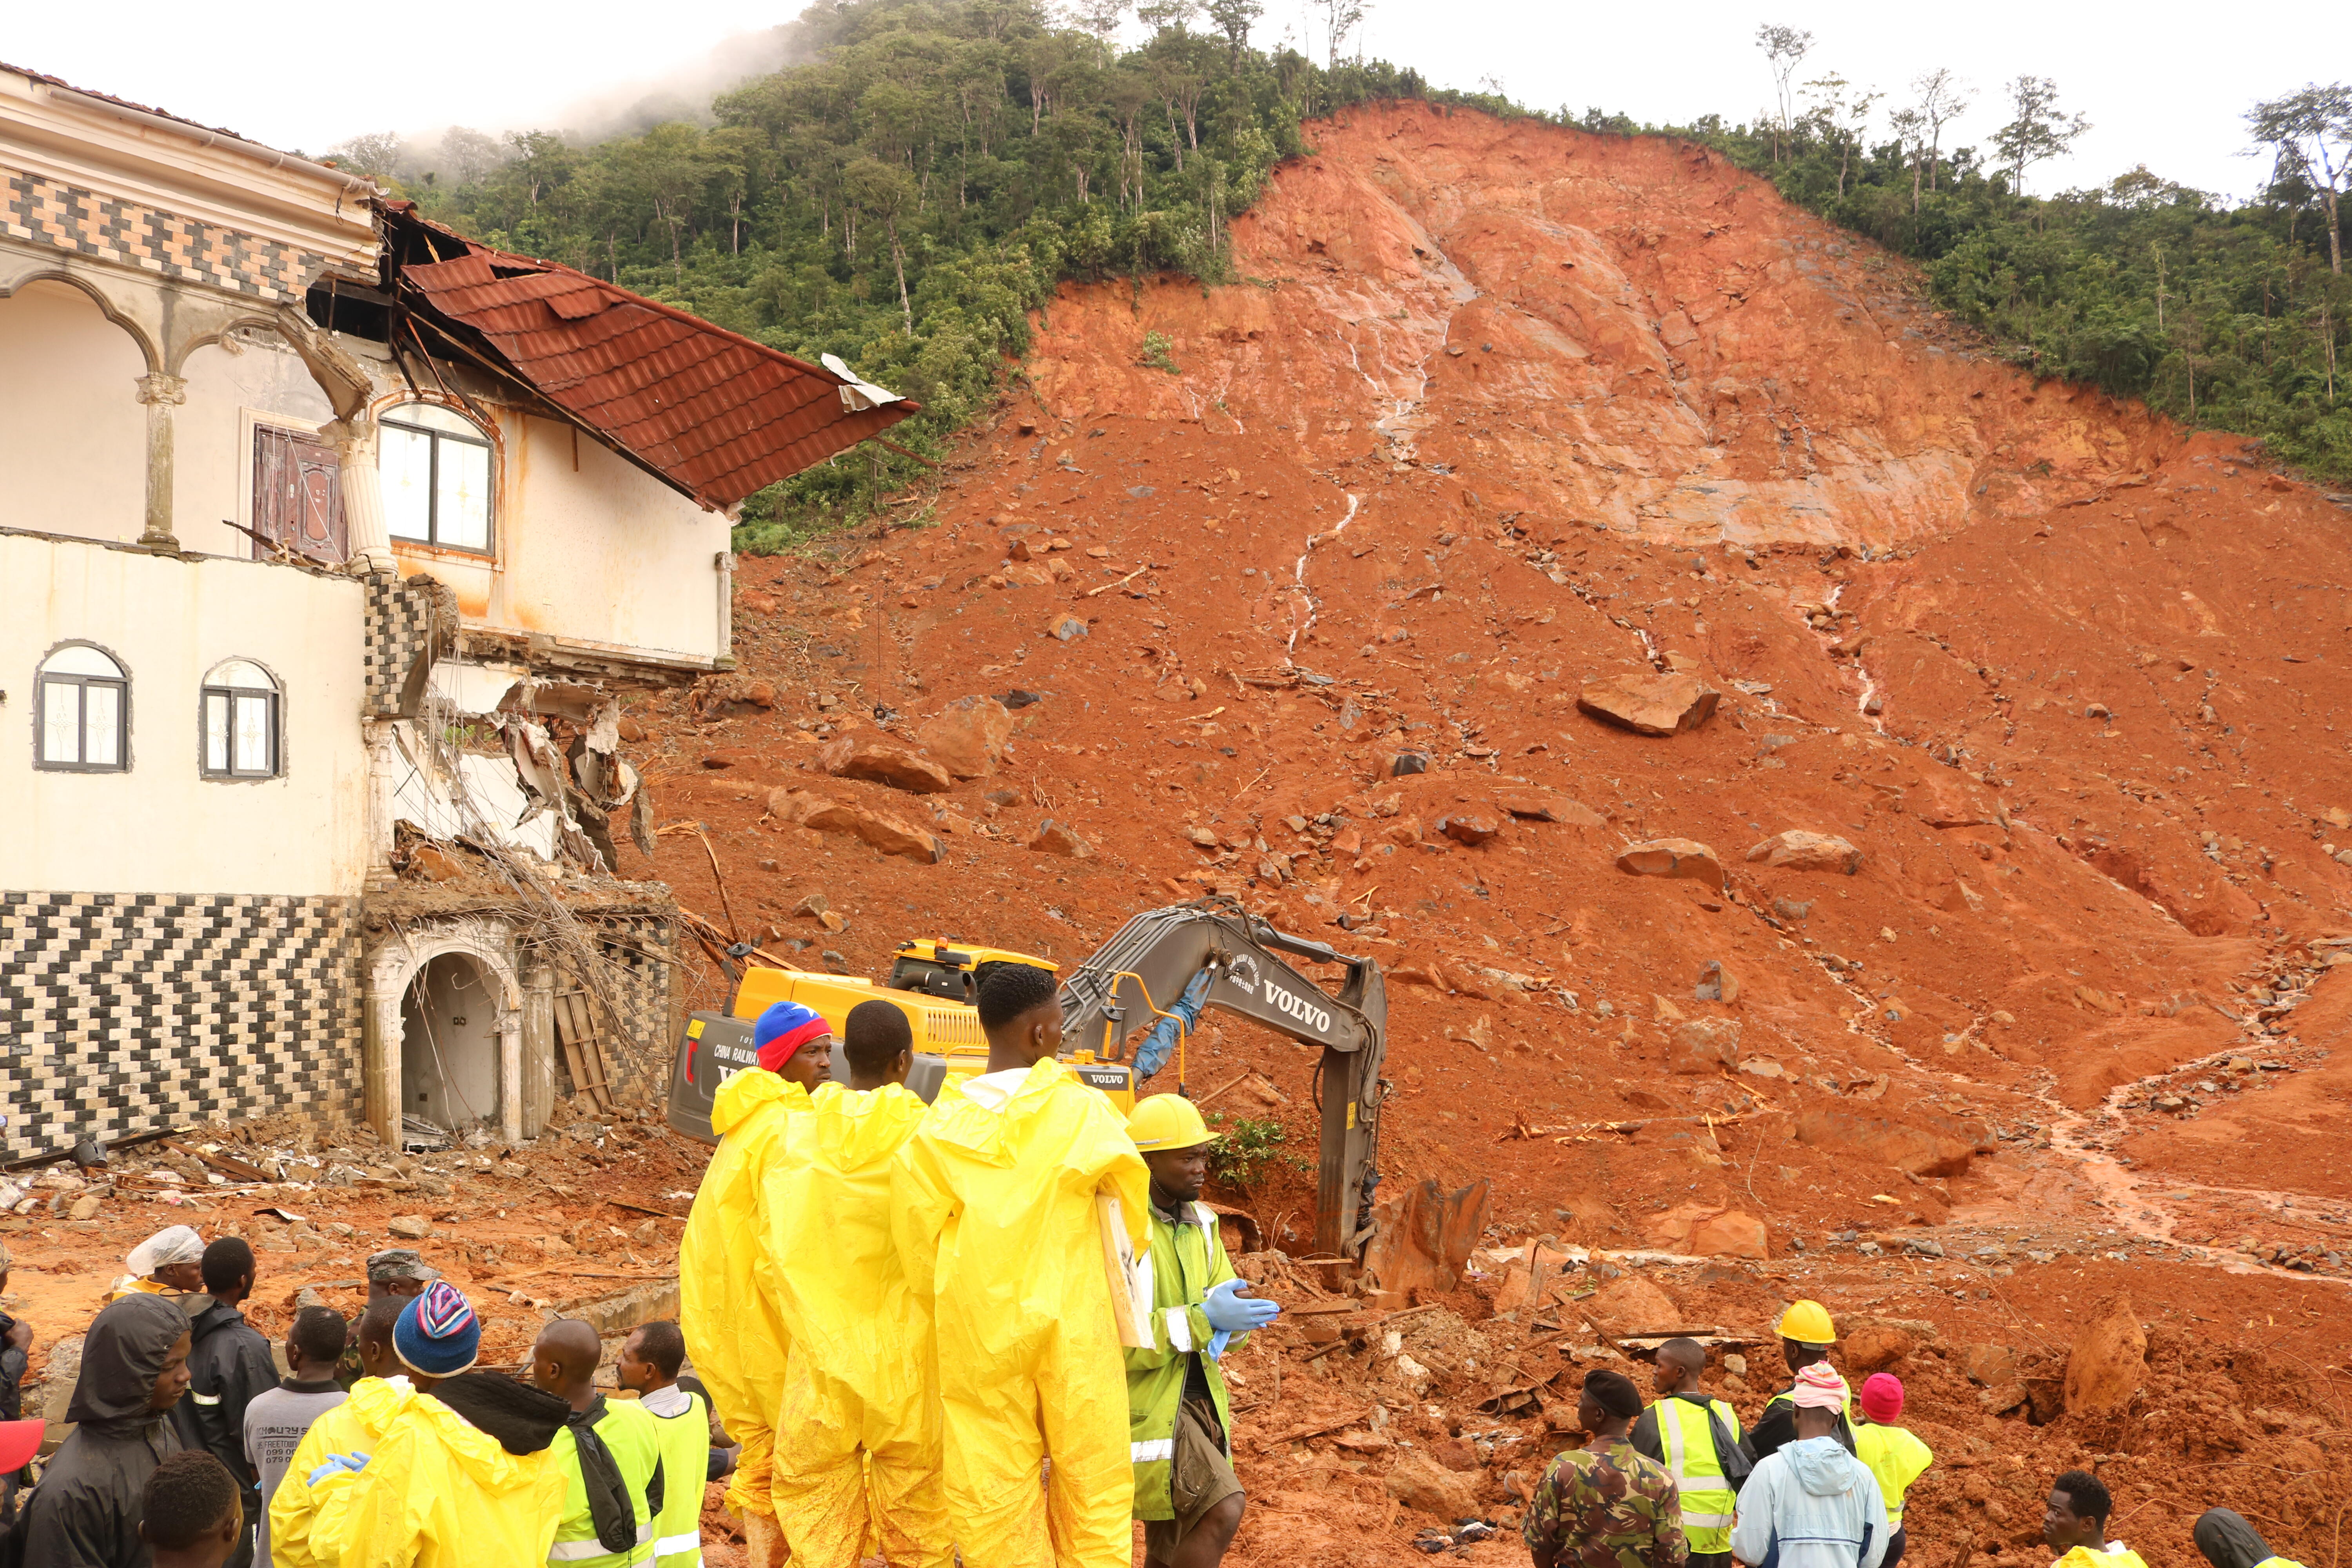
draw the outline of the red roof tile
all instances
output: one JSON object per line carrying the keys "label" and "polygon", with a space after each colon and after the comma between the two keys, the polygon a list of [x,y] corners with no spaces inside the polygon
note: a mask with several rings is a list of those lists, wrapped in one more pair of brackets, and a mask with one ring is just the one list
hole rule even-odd
{"label": "red roof tile", "polygon": [[[394,263],[393,283],[420,317],[458,341],[485,349],[508,374],[707,507],[724,508],[891,426],[919,408],[905,400],[871,409],[851,410],[839,395],[845,383],[832,373],[666,305],[554,263],[496,251],[418,217],[405,203],[387,203],[383,209],[388,231],[407,226],[430,231],[435,253],[446,255],[455,240],[465,252],[446,260]],[[386,248],[394,257],[415,248],[392,242]]]}

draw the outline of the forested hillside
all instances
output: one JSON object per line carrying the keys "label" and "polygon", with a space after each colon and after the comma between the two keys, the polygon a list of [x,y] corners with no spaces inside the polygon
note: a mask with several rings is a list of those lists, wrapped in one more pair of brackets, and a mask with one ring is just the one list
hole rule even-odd
{"label": "forested hillside", "polygon": [[[1055,25],[1037,0],[857,0],[815,5],[786,29],[793,67],[719,98],[709,125],[677,122],[585,147],[546,131],[491,139],[453,132],[431,168],[387,137],[362,138],[345,159],[396,182],[428,214],[494,244],[564,261],[805,356],[829,351],[927,407],[900,435],[928,451],[968,419],[1025,348],[1026,319],[1060,280],[1174,272],[1229,281],[1223,222],[1251,204],[1277,162],[1306,149],[1301,122],[1365,99],[1420,98],[1517,117],[1530,112],[1493,96],[1434,90],[1409,68],[1251,47],[1255,0],[1146,4],[1150,41],[1122,54],[1107,41],[1119,5],[1097,4],[1097,32]],[[1924,264],[1938,301],[2030,368],[2145,399],[2182,419],[2263,437],[2280,458],[2333,480],[2352,479],[2352,389],[2342,384],[2352,286],[2331,265],[2328,157],[2352,131],[2342,94],[2316,104],[2317,154],[2288,159],[2260,201],[2232,208],[2139,169],[2098,190],[2037,198],[2016,187],[2071,130],[2049,93],[1974,114],[1975,125],[2011,115],[1987,152],[1951,146],[1957,83],[1932,72],[1889,114],[1832,76],[1798,86],[1786,29],[1764,29],[1781,104],[1755,125],[1650,126],[1599,111],[1543,116],[1601,133],[1680,135],[1712,146],[1814,210]],[[866,507],[916,470],[913,462],[870,447],[754,500],[741,542],[761,549]]]}

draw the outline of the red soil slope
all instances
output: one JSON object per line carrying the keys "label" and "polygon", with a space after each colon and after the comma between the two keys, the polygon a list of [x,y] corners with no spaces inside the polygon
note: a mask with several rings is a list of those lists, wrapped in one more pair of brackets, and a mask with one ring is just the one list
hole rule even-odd
{"label": "red soil slope", "polygon": [[[1772,1255],[1873,1223],[2033,1227],[2095,1217],[2176,1241],[2303,1243],[2285,1169],[2232,1181],[2230,1152],[2282,1123],[2317,1155],[2336,1087],[2317,1063],[2347,1004],[2314,942],[2352,928],[2352,781],[2333,720],[2347,691],[2347,513],[2230,441],[2189,436],[2137,406],[2014,374],[1940,324],[1905,268],[1698,150],[1398,106],[1325,124],[1231,235],[1235,283],[1069,289],[1042,316],[1025,384],[908,520],[824,561],[745,561],[738,600],[739,676],[640,713],[664,816],[706,825],[747,933],[872,974],[901,937],[948,933],[1073,959],[1140,908],[1214,889],[1395,970],[1386,1165],[1398,1176],[1495,1177],[1497,1222],[1613,1246],[1686,1243],[1693,1219],[1729,1206],[1761,1217]],[[942,795],[824,776],[819,731],[902,738],[954,699],[1020,692],[1009,759]],[[1949,1282],[1904,1310],[1997,1338],[2064,1321],[2103,1288],[2213,1309],[2218,1276],[2169,1250],[1993,1310],[1955,1308]],[[1312,1133],[1300,1054],[1242,1027],[1206,1030],[1188,1071],[1196,1092],[1260,1068],[1224,1104]],[[1606,727],[1576,710],[1587,680],[1685,668],[1724,695],[1710,723],[1663,739]],[[768,807],[782,785],[899,816],[940,837],[940,864],[792,826]],[[2024,1551],[2051,1443],[1968,1399],[1959,1423],[2032,1466],[1984,1551]],[[1709,845],[1730,875],[1725,890],[1618,870],[1623,843],[1665,836]],[[1768,868],[1745,852],[1788,828],[1843,836],[1862,852],[1854,875]],[[1735,1019],[1748,1071],[1669,1072],[1679,1022]],[[2341,1293],[2257,1277],[2230,1284],[2229,1327],[2284,1289],[2302,1325]],[[691,907],[719,914],[699,844],[667,837],[658,867]],[[1305,1184],[1285,1174],[1254,1200],[1272,1239],[1303,1251]],[[1750,1321],[1802,1288],[1767,1279],[1679,1300]],[[2095,1110],[2112,1091],[2222,1051],[2250,1058],[2201,1090],[2203,1067]],[[1048,818],[1093,849],[1073,859],[1023,847]],[[847,924],[837,934],[793,910],[814,891]],[[1711,963],[1736,982],[1720,1002],[1694,995]]]}

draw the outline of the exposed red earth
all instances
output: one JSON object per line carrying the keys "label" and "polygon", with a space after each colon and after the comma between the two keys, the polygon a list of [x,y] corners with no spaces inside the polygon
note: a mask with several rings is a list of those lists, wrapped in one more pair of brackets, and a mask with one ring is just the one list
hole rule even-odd
{"label": "exposed red earth", "polygon": [[[1390,973],[1383,1193],[1489,1182],[1491,1222],[1457,1288],[1406,1304],[1360,1302],[1271,1251],[1248,1266],[1297,1310],[1238,1354],[1244,1564],[1420,1563],[1414,1536],[1472,1512],[1507,1523],[1549,1453],[1573,1442],[1574,1382],[1630,1332],[1702,1324],[1765,1342],[1709,1376],[1750,1417],[1780,1378],[1769,1327],[1787,1300],[1815,1297],[1840,1320],[1847,1371],[1895,1370],[1938,1463],[1913,1492],[1912,1553],[1939,1568],[2040,1562],[2041,1499],[2059,1469],[2095,1466],[2119,1500],[2114,1531],[2158,1568],[2195,1568],[2189,1522],[2225,1502],[2312,1568],[2337,1568],[2352,1436],[2345,1406],[2352,1193],[2336,1151],[2352,932],[2352,766],[2333,721],[2347,693],[2347,511],[2249,450],[2083,388],[2023,377],[1937,317],[1907,268],[1697,149],[1399,105],[1323,122],[1231,235],[1234,283],[1119,282],[1062,291],[1003,406],[898,521],[815,554],[740,563],[735,673],[631,711],[664,822],[700,823],[725,878],[726,904],[692,834],[664,836],[652,868],[690,909],[799,963],[879,976],[901,939],[944,935],[1076,960],[1140,909],[1220,891]],[[1183,1069],[1211,1110],[1280,1122],[1294,1153],[1312,1152],[1311,1058],[1245,1025],[1208,1023]],[[1285,1164],[1234,1203],[1276,1250],[1309,1249],[1311,1184]],[[1538,1237],[1592,1251],[1586,1267],[1527,1276]],[[703,967],[689,1005],[725,1006],[724,981]],[[1512,1531],[1462,1557],[1524,1562]]]}

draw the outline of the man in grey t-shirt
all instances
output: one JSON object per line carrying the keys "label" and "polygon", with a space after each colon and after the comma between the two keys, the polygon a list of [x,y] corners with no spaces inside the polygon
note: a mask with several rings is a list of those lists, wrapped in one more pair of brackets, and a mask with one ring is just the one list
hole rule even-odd
{"label": "man in grey t-shirt", "polygon": [[242,1430],[246,1458],[258,1475],[261,1506],[255,1568],[270,1568],[268,1521],[268,1506],[298,1446],[317,1417],[349,1397],[335,1380],[336,1366],[345,1344],[349,1326],[340,1314],[326,1307],[305,1307],[297,1315],[285,1345],[290,1373],[278,1387],[257,1395],[247,1405]]}

